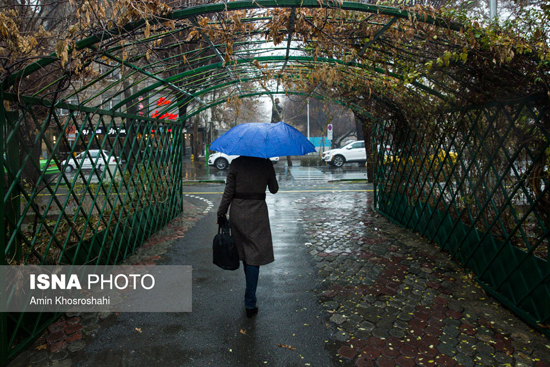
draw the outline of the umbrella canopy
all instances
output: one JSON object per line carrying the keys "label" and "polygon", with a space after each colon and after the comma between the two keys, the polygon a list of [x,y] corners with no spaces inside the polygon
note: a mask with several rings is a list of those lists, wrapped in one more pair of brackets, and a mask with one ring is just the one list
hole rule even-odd
{"label": "umbrella canopy", "polygon": [[280,156],[303,155],[316,151],[314,145],[301,133],[296,129],[289,125],[282,122],[276,123],[246,123],[238,125],[234,127],[214,141],[209,149],[231,155],[239,155],[264,158],[268,158]]}

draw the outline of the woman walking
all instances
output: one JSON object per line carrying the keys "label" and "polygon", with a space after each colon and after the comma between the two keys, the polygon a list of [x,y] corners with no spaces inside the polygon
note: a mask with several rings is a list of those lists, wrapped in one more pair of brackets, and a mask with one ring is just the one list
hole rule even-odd
{"label": "woman walking", "polygon": [[246,287],[244,299],[247,317],[250,318],[258,312],[256,301],[256,291],[259,274],[259,267],[270,263],[274,261],[272,241],[267,205],[265,201],[266,186],[273,195],[278,191],[278,186],[273,165],[269,159],[243,156],[232,161],[227,177],[224,193],[217,213],[219,224],[223,224],[226,219],[225,215],[230,207],[230,220],[232,235],[238,250],[239,257],[243,264],[246,281]]}

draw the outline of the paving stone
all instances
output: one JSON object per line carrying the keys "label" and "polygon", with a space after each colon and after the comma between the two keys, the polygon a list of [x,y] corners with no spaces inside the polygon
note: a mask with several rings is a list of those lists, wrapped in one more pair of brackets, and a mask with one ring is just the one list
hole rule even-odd
{"label": "paving stone", "polygon": [[483,353],[477,353],[474,360],[477,364],[478,363],[489,366],[493,366],[495,365],[495,361],[492,357],[491,355]]}
{"label": "paving stone", "polygon": [[364,356],[362,354],[356,361],[355,365],[358,367],[370,367],[374,366],[374,365],[373,361],[368,359]]}
{"label": "paving stone", "polygon": [[489,355],[494,354],[495,351],[493,347],[485,343],[477,342],[479,343],[475,344],[475,348],[478,353],[486,354]]}
{"label": "paving stone", "polygon": [[423,336],[420,340],[422,344],[428,346],[433,347],[437,347],[440,343],[440,342],[439,338],[435,337],[427,336]]}
{"label": "paving stone", "polygon": [[381,350],[381,354],[391,359],[394,359],[398,357],[400,353],[398,348],[393,347],[389,345],[385,345]]}
{"label": "paving stone", "polygon": [[454,356],[457,363],[465,367],[471,367],[475,366],[474,360],[472,357],[464,355],[464,354],[459,353]]}
{"label": "paving stone", "polygon": [[481,342],[477,339],[473,337],[464,334],[460,334],[458,338],[461,344],[462,343],[463,343],[474,346],[474,345],[479,344],[485,344],[483,343],[479,343]]}
{"label": "paving stone", "polygon": [[441,330],[443,329],[435,326],[431,326],[430,324],[424,331],[426,335],[437,337],[441,335],[443,331]]}
{"label": "paving stone", "polygon": [[67,347],[67,342],[63,340],[57,342],[50,347],[50,351],[54,354],[59,354],[57,353],[63,350]]}
{"label": "paving stone", "polygon": [[434,358],[436,366],[446,366],[444,367],[450,366],[448,367],[456,366],[456,361],[451,357],[446,355],[440,354],[439,354]]}
{"label": "paving stone", "polygon": [[425,356],[421,355],[416,358],[416,364],[423,367],[425,366],[428,367],[436,366],[435,361],[435,360]]}
{"label": "paving stone", "polygon": [[443,335],[449,336],[453,338],[455,338],[459,336],[460,334],[460,330],[456,327],[448,325],[443,328]]}
{"label": "paving stone", "polygon": [[349,320],[357,324],[361,323],[363,321],[363,317],[360,316],[356,314],[353,314],[349,316]]}
{"label": "paving stone", "polygon": [[343,331],[339,331],[335,333],[335,339],[342,342],[346,342],[349,338],[349,336],[347,332]]}
{"label": "paving stone", "polygon": [[29,365],[29,361],[28,361],[33,352],[26,350],[19,354],[9,365],[9,367],[26,367]]}
{"label": "paving stone", "polygon": [[97,324],[88,324],[90,325],[86,325],[86,326],[84,329],[84,333],[89,334],[93,334],[99,330],[100,328],[101,327]]}
{"label": "paving stone", "polygon": [[458,329],[460,327],[461,323],[459,320],[457,320],[450,318],[448,318],[443,320],[443,323],[448,326],[451,326]]}
{"label": "paving stone", "polygon": [[436,348],[427,346],[425,345],[421,345],[418,349],[421,354],[431,358],[435,357],[438,353],[438,351]]}
{"label": "paving stone", "polygon": [[448,355],[449,356],[453,356],[457,354],[458,353],[455,345],[452,345],[448,343],[442,342],[436,347],[438,351],[442,354]]}
{"label": "paving stone", "polygon": [[397,320],[397,315],[395,314],[393,314],[386,312],[381,315],[380,316],[382,320],[392,323]]}
{"label": "paving stone", "polygon": [[361,339],[356,338],[352,338],[348,343],[350,346],[351,347],[359,350],[360,349],[366,346],[366,341]]}
{"label": "paving stone", "polygon": [[516,366],[532,366],[533,362],[532,358],[522,353],[514,353],[513,356],[516,362]]}
{"label": "paving stone", "polygon": [[62,350],[60,351],[51,353],[49,357],[49,358],[52,362],[56,362],[61,361],[68,357],[68,352],[64,350]]}
{"label": "paving stone", "polygon": [[469,335],[475,335],[477,332],[477,330],[473,327],[471,325],[465,324],[461,324],[460,328],[459,328],[461,332],[462,332]]}
{"label": "paving stone", "polygon": [[379,357],[381,353],[380,348],[369,345],[368,345],[364,347],[359,351],[368,359],[373,360],[374,360]]}
{"label": "paving stone", "polygon": [[406,332],[404,330],[396,328],[393,328],[393,329],[389,331],[389,334],[394,337],[401,338],[402,338],[406,336]]}
{"label": "paving stone", "polygon": [[380,329],[381,328],[376,328],[371,332],[373,336],[380,338],[387,338],[390,336],[388,330]]}
{"label": "paving stone", "polygon": [[53,367],[73,367],[73,361],[70,359],[68,358],[54,363]]}
{"label": "paving stone", "polygon": [[384,356],[380,356],[375,362],[375,365],[381,367],[391,367],[395,366],[395,361]]}
{"label": "paving stone", "polygon": [[403,312],[398,315],[398,319],[403,321],[406,322],[407,322],[413,319],[413,315],[412,315],[409,313]]}
{"label": "paving stone", "polygon": [[364,321],[365,320],[374,323],[378,322],[380,320],[380,316],[379,316],[375,314],[363,314]]}
{"label": "paving stone", "polygon": [[48,326],[48,332],[49,330],[50,334],[53,334],[64,329],[66,325],[66,321],[62,320],[60,320]]}
{"label": "paving stone", "polygon": [[69,345],[67,348],[70,352],[75,352],[83,349],[86,345],[85,341],[81,340],[78,340],[70,344]]}
{"label": "paving stone", "polygon": [[457,351],[468,356],[473,357],[476,352],[476,350],[472,345],[465,343],[459,343],[457,346]]}
{"label": "paving stone", "polygon": [[70,344],[81,339],[82,339],[82,334],[81,332],[77,332],[67,336],[65,339],[66,342]]}
{"label": "paving stone", "polygon": [[350,333],[353,333],[356,329],[357,331],[358,326],[357,324],[350,321],[347,321],[342,324],[341,323],[341,328]]}
{"label": "paving stone", "polygon": [[41,352],[33,353],[31,354],[28,360],[29,360],[29,364],[41,364],[48,359],[49,355],[48,352],[44,351],[39,351]]}
{"label": "paving stone", "polygon": [[357,354],[358,353],[357,350],[348,346],[343,346],[339,349],[338,353],[344,358],[352,360]]}
{"label": "paving stone", "polygon": [[46,339],[48,343],[48,344],[52,345],[64,339],[66,335],[65,334],[63,330],[59,330],[50,334]]}
{"label": "paving stone", "polygon": [[74,324],[72,325],[66,326],[64,330],[66,334],[72,334],[76,332],[81,330],[83,328],[81,324]]}
{"label": "paving stone", "polygon": [[375,337],[373,336],[366,341],[368,345],[372,346],[376,348],[381,349],[386,343],[386,341],[385,340],[378,337]]}
{"label": "paving stone", "polygon": [[413,358],[402,355],[396,359],[396,361],[397,365],[403,367],[414,367],[415,365],[415,359]]}
{"label": "paving stone", "polygon": [[511,344],[512,346],[515,350],[523,353],[529,355],[533,353],[533,349],[531,345],[522,341],[517,341],[513,340]]}
{"label": "paving stone", "polygon": [[339,308],[339,304],[337,302],[333,301],[328,301],[324,303],[323,302],[323,307],[330,310],[334,310]]}
{"label": "paving stone", "polygon": [[479,326],[477,329],[477,335],[483,335],[492,336],[496,333],[493,330],[484,326]]}
{"label": "paving stone", "polygon": [[382,319],[376,323],[376,328],[379,328],[388,331],[392,329],[394,327],[392,323],[388,321]]}
{"label": "paving stone", "polygon": [[512,365],[513,363],[513,358],[505,353],[501,352],[497,352],[494,356],[494,359],[500,364]]}

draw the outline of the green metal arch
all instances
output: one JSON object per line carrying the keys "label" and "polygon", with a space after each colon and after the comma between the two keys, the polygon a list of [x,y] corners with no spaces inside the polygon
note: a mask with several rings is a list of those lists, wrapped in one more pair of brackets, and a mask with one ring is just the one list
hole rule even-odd
{"label": "green metal arch", "polygon": [[[220,3],[203,5],[176,11],[164,18],[171,20],[186,19],[194,16],[228,10],[229,11],[249,9],[286,7],[291,8],[319,8],[330,7],[334,8],[334,3],[330,1],[326,1],[320,2],[316,0],[283,0],[279,1],[273,0],[253,0],[249,1],[238,1],[226,3]],[[404,19],[413,19],[417,21],[435,25],[455,31],[459,31],[464,27],[459,23],[410,11],[384,6],[351,2],[342,2],[337,9],[371,13],[381,14]],[[146,20],[141,20],[129,23],[122,27],[91,36],[76,43],[75,48],[78,50],[91,47],[99,42],[108,40],[114,36],[132,32],[144,25]],[[26,76],[56,61],[58,56],[54,53],[49,56],[29,65],[18,73],[12,75],[3,81],[1,88],[4,90],[13,85]]]}
{"label": "green metal arch", "polygon": [[[316,58],[308,56],[262,56],[264,57],[246,58],[237,60],[237,64],[244,64],[249,63],[255,60],[261,63],[276,62],[283,62],[287,60],[308,63],[338,64],[344,66],[350,66],[365,69],[369,69],[379,74],[384,74],[387,72],[380,68],[368,68],[358,63],[345,63],[339,59],[321,58]],[[223,62],[218,62],[178,74],[167,78],[166,81],[170,82],[174,82],[181,78],[206,71],[216,69],[224,69]],[[116,109],[121,107],[130,101],[136,98],[141,94],[151,91],[163,86],[164,82],[157,82],[135,93],[123,100],[112,108]],[[436,91],[418,82],[414,81],[412,84],[441,99],[445,99],[445,97]],[[196,92],[191,95],[195,96],[199,96],[209,91],[213,91],[227,85],[223,85],[205,89],[205,90]],[[389,71],[388,75],[398,79],[403,79],[403,76]],[[277,95],[282,93],[273,93]]]}

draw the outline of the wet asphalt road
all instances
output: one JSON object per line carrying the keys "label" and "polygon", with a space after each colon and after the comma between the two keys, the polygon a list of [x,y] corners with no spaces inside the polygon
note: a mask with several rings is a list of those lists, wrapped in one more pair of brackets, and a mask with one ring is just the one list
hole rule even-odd
{"label": "wet asphalt road", "polygon": [[[330,331],[313,292],[318,283],[314,262],[306,247],[292,202],[307,195],[315,195],[315,192],[308,192],[306,184],[268,196],[267,200],[270,215],[276,262],[260,268],[260,277],[258,290],[259,314],[254,318],[247,320],[243,301],[245,281],[242,269],[233,272],[221,270],[211,263],[211,242],[217,232],[216,211],[224,185],[202,185],[190,187],[188,191],[194,191],[213,202],[213,209],[176,243],[162,264],[193,265],[193,313],[129,313],[111,317],[93,340],[87,340],[87,348],[78,360],[77,366],[308,366],[332,366],[334,353],[330,345]],[[186,198],[192,202],[200,200],[194,198]]]}

